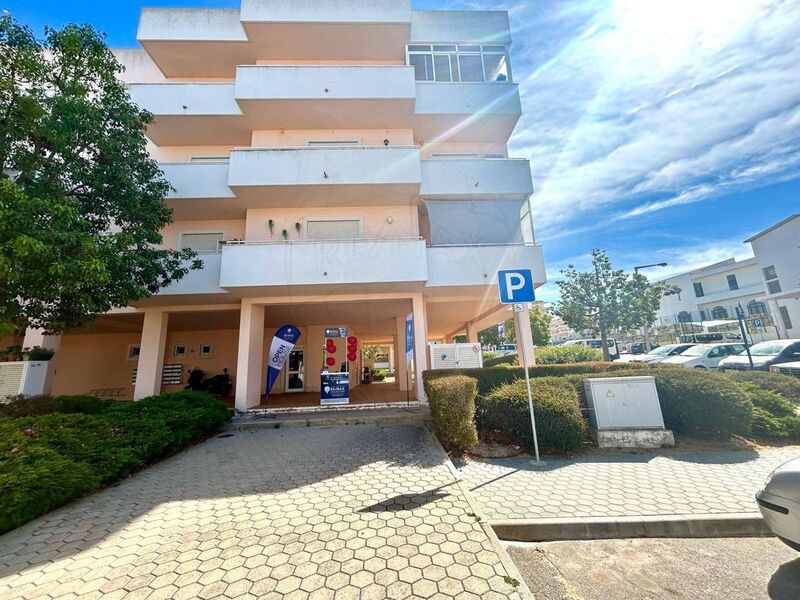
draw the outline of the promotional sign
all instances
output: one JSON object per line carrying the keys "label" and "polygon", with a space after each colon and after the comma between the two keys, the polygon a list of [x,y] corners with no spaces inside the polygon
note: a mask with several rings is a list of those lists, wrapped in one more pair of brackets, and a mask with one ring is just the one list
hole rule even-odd
{"label": "promotional sign", "polygon": [[413,356],[413,313],[409,313],[406,318],[406,324],[405,328],[406,336],[406,363],[408,366],[412,362]]}
{"label": "promotional sign", "polygon": [[325,328],[325,338],[342,338],[347,337],[347,327],[337,327],[335,328]]}
{"label": "promotional sign", "polygon": [[517,269],[513,270],[502,270],[498,272],[498,281],[501,303],[506,304],[515,304],[533,302],[535,299],[533,277],[532,273],[530,269]]}
{"label": "promotional sign", "polygon": [[284,325],[277,330],[271,343],[267,365],[266,395],[268,396],[272,387],[277,379],[282,368],[292,350],[300,337],[300,331],[295,325]]}
{"label": "promotional sign", "polygon": [[323,373],[321,376],[321,405],[349,404],[349,373],[345,372],[337,372],[335,373]]}

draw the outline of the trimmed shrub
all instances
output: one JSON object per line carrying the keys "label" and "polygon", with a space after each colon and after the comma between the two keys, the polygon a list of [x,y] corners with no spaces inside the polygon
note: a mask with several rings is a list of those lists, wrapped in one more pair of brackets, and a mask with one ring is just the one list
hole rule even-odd
{"label": "trimmed shrub", "polygon": [[32,399],[23,401],[14,409],[24,416],[0,416],[0,534],[97,488],[126,476],[207,436],[231,417],[231,411],[211,395],[200,392],[183,391],[144,399],[137,402],[114,401],[82,396],[72,397],[41,398],[41,405]]}
{"label": "trimmed shrub", "polygon": [[0,416],[15,417],[34,416],[55,413],[69,413],[100,414],[112,400],[104,399],[88,395],[58,396],[40,395],[21,398],[0,406]]}
{"label": "trimmed shrub", "polygon": [[754,435],[769,438],[786,438],[800,435],[800,418],[795,411],[795,405],[779,393],[768,389],[761,388],[758,384],[747,381],[742,381],[737,384],[748,396],[754,407],[752,421],[752,431]]}
{"label": "trimmed shrub", "polygon": [[[423,373],[423,380],[426,386],[430,382],[443,377],[448,377],[457,374],[469,376],[477,380],[478,396],[483,397],[499,386],[513,382],[519,379],[524,379],[524,373],[522,367],[488,367],[457,370],[445,369],[428,370]],[[631,371],[644,371],[648,374],[654,368],[644,363],[624,363],[586,362],[586,363],[538,365],[529,368],[530,377],[562,376],[574,374],[597,373],[604,373],[618,370]]]}
{"label": "trimmed shrub", "polygon": [[[577,390],[565,382],[563,378],[551,377],[542,377],[530,380],[540,449],[545,452],[556,452],[561,453],[579,450],[587,440],[588,424],[582,413]],[[523,379],[498,388],[482,399],[479,406],[478,421],[482,429],[503,432],[531,453],[534,449],[526,386]]]}
{"label": "trimmed shrub", "polygon": [[463,450],[475,444],[478,440],[475,425],[475,401],[477,394],[476,380],[470,377],[456,375],[442,378],[426,383],[425,387],[429,400],[435,428],[440,439],[449,449]]}
{"label": "trimmed shrub", "polygon": [[762,371],[726,371],[725,375],[737,382],[750,382],[758,386],[759,388],[776,392],[794,404],[800,405],[800,378],[782,374]]}
{"label": "trimmed shrub", "polygon": [[[603,354],[601,350],[584,346],[538,346],[535,351],[537,365],[565,364],[603,361]],[[512,353],[483,361],[484,367],[492,367],[505,364],[510,365],[519,366],[518,353]]]}

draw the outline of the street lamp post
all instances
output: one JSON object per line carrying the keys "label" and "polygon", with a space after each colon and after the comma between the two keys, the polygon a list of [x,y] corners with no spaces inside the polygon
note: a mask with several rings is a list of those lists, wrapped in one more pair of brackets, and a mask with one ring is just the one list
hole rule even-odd
{"label": "street lamp post", "polygon": [[[650,352],[652,348],[649,332],[649,324],[646,323],[643,327],[643,332],[645,340],[645,348],[646,352]],[[638,274],[640,269],[655,267],[666,267],[668,263],[664,262],[656,263],[644,265],[636,266],[634,268],[634,272]]]}

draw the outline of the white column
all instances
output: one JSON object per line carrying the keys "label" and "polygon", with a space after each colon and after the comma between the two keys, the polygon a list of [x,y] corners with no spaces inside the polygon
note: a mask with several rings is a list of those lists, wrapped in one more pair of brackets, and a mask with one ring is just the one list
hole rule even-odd
{"label": "white column", "polygon": [[238,346],[237,365],[235,388],[235,408],[239,411],[244,411],[260,404],[261,394],[262,373],[264,369],[263,351],[264,339],[265,306],[243,301],[241,307]]}
{"label": "white column", "polygon": [[466,326],[466,330],[467,342],[475,344],[479,342],[478,333],[479,333],[477,327],[473,324],[468,322]]}
{"label": "white column", "polygon": [[520,312],[514,311],[514,323],[517,341],[520,364],[523,364],[522,360],[523,356],[530,367],[535,364],[535,350],[532,337],[528,304],[523,304],[524,310]]}
{"label": "white column", "polygon": [[424,390],[422,375],[423,372],[428,369],[428,349],[427,326],[426,314],[424,300],[422,294],[416,294],[412,299],[413,324],[414,332],[414,361],[416,393],[417,400],[422,401],[427,400]]}
{"label": "white column", "polygon": [[396,362],[395,349],[396,344],[394,342],[388,346],[388,355],[389,371],[395,372],[395,366]]}
{"label": "white column", "polygon": [[399,316],[395,318],[396,324],[395,349],[395,368],[396,380],[401,391],[405,391],[409,389],[409,381],[408,368],[406,356],[406,333],[405,328],[406,316]]}
{"label": "white column", "polygon": [[138,400],[146,397],[160,394],[163,367],[163,363],[167,334],[169,313],[163,311],[153,310],[145,312],[140,345],[140,351],[137,368],[136,381],[134,391],[134,400]]}
{"label": "white column", "polygon": [[783,322],[777,301],[777,300],[771,298],[768,302],[773,321],[777,329],[779,337],[782,339],[788,339],[789,337],[788,332]]}

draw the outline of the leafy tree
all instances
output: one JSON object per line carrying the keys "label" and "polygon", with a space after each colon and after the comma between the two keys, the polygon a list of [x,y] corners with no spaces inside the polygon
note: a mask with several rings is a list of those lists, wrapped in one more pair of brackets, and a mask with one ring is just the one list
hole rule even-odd
{"label": "leafy tree", "polygon": [[592,252],[592,270],[588,272],[578,272],[572,264],[562,271],[564,279],[557,282],[560,292],[560,299],[556,306],[556,313],[572,328],[579,331],[589,330],[600,337],[605,360],[610,360],[607,344],[608,333],[624,324],[628,293],[627,278],[623,270],[614,270],[606,253],[595,248]]}
{"label": "leafy tree", "polygon": [[366,360],[372,360],[381,355],[385,354],[385,346],[370,344],[365,344],[361,346],[361,350],[362,358]]}
{"label": "leafy tree", "polygon": [[[550,338],[550,332],[549,328],[552,317],[548,312],[538,307],[534,307],[529,313],[530,324],[533,342],[534,346],[544,346],[549,344]],[[516,343],[516,337],[514,319],[510,319],[505,322],[505,333],[503,337],[504,341],[499,343]]]}
{"label": "leafy tree", "polygon": [[637,272],[631,275],[627,283],[624,304],[626,308],[622,316],[621,329],[634,330],[645,328],[646,336],[649,348],[649,336],[648,329],[654,322],[663,297],[680,293],[681,289],[676,285],[663,282],[650,283],[645,275]]}
{"label": "leafy tree", "polygon": [[[42,41],[7,15],[0,17],[0,324],[7,330],[35,326],[56,333],[84,323],[93,316],[159,291],[188,272],[186,260],[195,257],[192,252],[161,249],[161,229],[171,221],[171,212],[162,201],[170,188],[156,164],[146,152],[145,128],[152,116],[135,105],[116,76],[123,70],[104,42],[103,37],[89,26],[69,25],[58,31],[48,28]],[[200,268],[200,261],[192,260],[188,268]]]}

